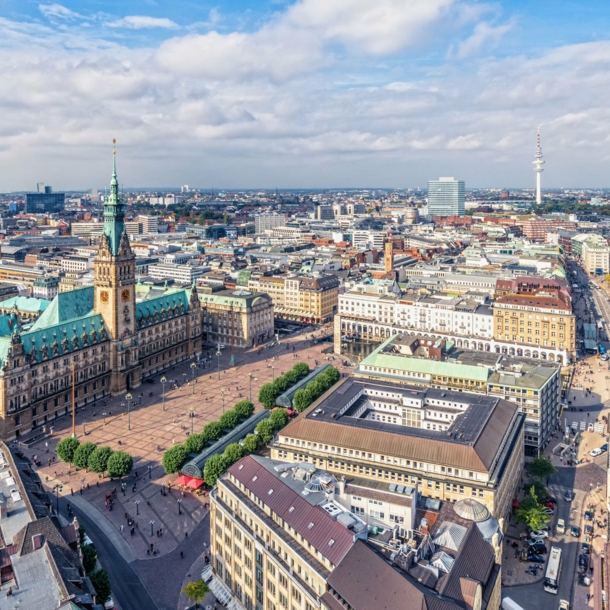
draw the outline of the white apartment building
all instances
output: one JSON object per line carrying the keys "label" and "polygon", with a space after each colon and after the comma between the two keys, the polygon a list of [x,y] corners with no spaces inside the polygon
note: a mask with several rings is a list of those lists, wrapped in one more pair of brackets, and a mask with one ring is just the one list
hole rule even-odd
{"label": "white apartment building", "polygon": [[193,252],[179,251],[166,254],[160,258],[160,262],[164,264],[186,264],[189,260],[196,259],[200,256],[198,252]]}
{"label": "white apartment building", "polygon": [[139,215],[138,221],[142,226],[142,234],[154,234],[158,233],[159,225],[158,221],[159,217],[157,216],[143,215]]}
{"label": "white apartment building", "polygon": [[203,274],[208,267],[196,266],[184,264],[166,264],[161,263],[149,266],[148,273],[153,279],[172,279],[181,284],[192,284],[195,279]]}
{"label": "white apartment building", "polygon": [[601,273],[606,274],[610,273],[610,246],[587,241],[583,243],[582,252],[583,265],[586,271],[592,274]]}
{"label": "white apartment building", "polygon": [[255,221],[255,233],[258,234],[263,233],[267,230],[270,230],[276,227],[285,226],[286,220],[284,214],[268,213],[256,214],[254,219]]}
{"label": "white apartment building", "polygon": [[384,246],[384,243],[387,237],[387,233],[383,231],[355,230],[353,232],[352,243],[354,248],[364,250],[370,248],[378,250],[382,250]]}
{"label": "white apartment building", "polygon": [[61,270],[68,272],[83,272],[93,268],[93,257],[73,255],[66,255],[61,260]]}
{"label": "white apartment building", "polygon": [[489,306],[470,299],[441,294],[426,296],[417,295],[400,297],[390,294],[381,295],[357,291],[339,295],[339,315],[396,326],[401,328],[418,330],[422,332],[432,332],[475,337],[489,339],[493,339],[493,312]]}

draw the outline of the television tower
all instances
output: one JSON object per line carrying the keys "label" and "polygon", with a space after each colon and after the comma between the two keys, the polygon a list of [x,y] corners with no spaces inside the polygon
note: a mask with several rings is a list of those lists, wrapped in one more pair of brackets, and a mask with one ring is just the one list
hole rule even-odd
{"label": "television tower", "polygon": [[537,136],[537,144],[535,156],[535,160],[532,162],[534,165],[534,171],[536,174],[536,203],[539,204],[541,203],[541,174],[544,170],[543,166],[545,162],[542,157],[541,145],[540,138],[540,130],[538,127]]}

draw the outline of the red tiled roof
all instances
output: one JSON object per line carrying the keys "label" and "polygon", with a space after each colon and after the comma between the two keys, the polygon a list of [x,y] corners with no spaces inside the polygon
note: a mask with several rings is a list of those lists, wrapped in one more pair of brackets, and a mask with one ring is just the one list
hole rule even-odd
{"label": "red tiled roof", "polygon": [[[251,455],[243,458],[230,467],[228,472],[248,490],[254,494],[275,513],[334,565],[338,564],[355,542],[353,533],[331,516],[319,506],[313,506],[279,478],[260,464]],[[313,523],[313,528],[308,526]]]}

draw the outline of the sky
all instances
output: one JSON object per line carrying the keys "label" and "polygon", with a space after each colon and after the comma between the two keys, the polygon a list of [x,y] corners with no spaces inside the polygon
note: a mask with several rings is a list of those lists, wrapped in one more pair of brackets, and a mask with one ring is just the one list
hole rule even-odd
{"label": "sky", "polygon": [[544,160],[543,187],[610,187],[610,4],[605,0],[499,0],[223,0],[65,0],[61,3],[26,0],[0,0],[0,192],[34,189],[38,181],[66,190],[104,188],[110,177],[112,141],[116,137],[119,179],[124,187],[269,188],[425,187],[428,180],[451,175],[466,181],[466,187],[526,188],[535,186],[533,167],[537,128],[541,129]]}

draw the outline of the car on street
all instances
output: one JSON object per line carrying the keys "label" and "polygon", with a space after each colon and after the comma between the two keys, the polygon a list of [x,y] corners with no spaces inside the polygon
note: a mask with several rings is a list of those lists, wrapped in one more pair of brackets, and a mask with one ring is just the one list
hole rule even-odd
{"label": "car on street", "polygon": [[578,559],[578,563],[579,567],[580,568],[586,571],[588,568],[589,563],[589,559],[588,555],[582,554],[580,554]]}
{"label": "car on street", "polygon": [[531,553],[523,552],[520,558],[521,561],[523,562],[540,563],[544,563],[545,561],[544,557],[541,556],[536,554]]}
{"label": "car on street", "polygon": [[586,536],[591,536],[593,533],[593,526],[591,525],[585,525],[584,528],[584,532]]}
{"label": "car on street", "polygon": [[602,454],[603,453],[601,449],[599,448],[594,448],[590,453],[591,457],[596,457]]}
{"label": "car on street", "polygon": [[593,512],[591,511],[585,511],[584,516],[585,520],[588,521],[592,521],[593,517]]}
{"label": "car on street", "polygon": [[548,531],[546,530],[540,530],[536,531],[533,531],[529,534],[532,539],[541,538],[543,539],[548,537],[549,535]]}
{"label": "car on street", "polygon": [[574,493],[571,491],[566,491],[566,492],[564,495],[564,499],[566,502],[570,502],[572,501],[574,497]]}
{"label": "car on street", "polygon": [[557,533],[561,534],[565,533],[566,529],[565,522],[563,519],[558,519],[557,523],[555,528]]}
{"label": "car on street", "polygon": [[576,526],[572,526],[571,531],[571,533],[570,531],[572,537],[580,537],[581,533],[580,527]]}
{"label": "car on street", "polygon": [[608,444],[605,444],[601,446],[600,449],[603,452],[607,452],[608,450]]}
{"label": "car on street", "polygon": [[544,511],[547,515],[552,516],[554,513],[554,509],[547,506],[546,505],[543,509],[543,513]]}
{"label": "car on street", "polygon": [[559,603],[558,610],[568,610],[570,609],[570,605],[569,601],[561,599]]}
{"label": "car on street", "polygon": [[552,501],[548,500],[543,504],[544,506],[549,508],[553,510],[555,509],[555,505]]}
{"label": "car on street", "polygon": [[547,554],[547,549],[545,545],[543,544],[535,544],[537,545],[532,545],[528,550],[528,552],[533,553],[539,555],[543,555]]}
{"label": "car on street", "polygon": [[104,610],[115,610],[115,604],[111,596],[104,604]]}
{"label": "car on street", "polygon": [[146,382],[146,383],[150,384],[154,384],[155,382],[155,380],[151,378],[145,380]]}
{"label": "car on street", "polygon": [[542,538],[538,537],[539,538],[529,539],[526,541],[527,543],[530,547],[541,544],[544,545],[544,541]]}
{"label": "car on street", "polygon": [[590,554],[590,545],[587,543],[583,543],[582,545],[581,552],[588,555]]}

